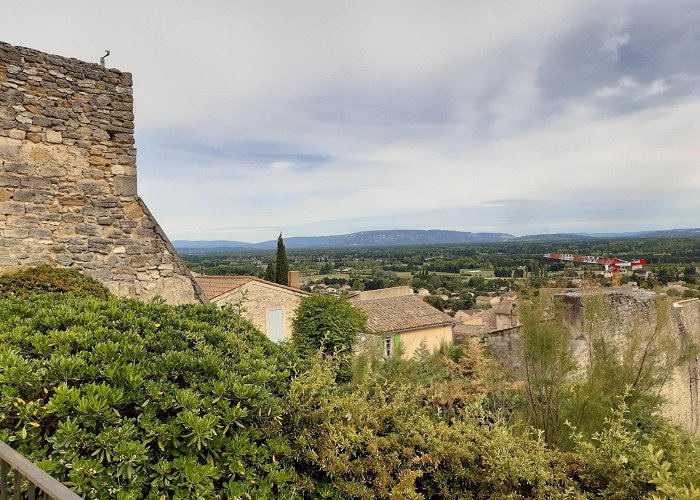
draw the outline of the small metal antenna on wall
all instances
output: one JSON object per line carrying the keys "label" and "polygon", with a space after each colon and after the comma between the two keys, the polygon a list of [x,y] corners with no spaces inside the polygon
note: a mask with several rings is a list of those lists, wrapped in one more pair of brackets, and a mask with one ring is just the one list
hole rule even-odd
{"label": "small metal antenna on wall", "polygon": [[110,51],[108,50],[106,50],[104,56],[103,55],[100,59],[100,65],[103,67],[105,67],[105,58],[110,55]]}

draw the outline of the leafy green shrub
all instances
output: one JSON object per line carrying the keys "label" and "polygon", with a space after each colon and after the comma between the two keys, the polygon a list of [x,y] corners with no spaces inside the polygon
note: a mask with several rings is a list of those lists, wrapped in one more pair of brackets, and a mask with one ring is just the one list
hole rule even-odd
{"label": "leafy green shrub", "polygon": [[25,298],[0,298],[0,438],[87,498],[631,498],[657,494],[660,498],[693,497],[700,480],[700,446],[689,437],[662,421],[652,428],[638,428],[629,416],[627,392],[601,428],[588,436],[573,428],[572,448],[564,453],[547,445],[542,434],[504,420],[498,395],[513,392],[476,345],[451,346],[408,360],[359,357],[351,384],[338,384],[333,357],[318,352],[306,360],[311,369],[301,372],[294,348],[272,343],[236,314],[209,306],[173,306],[116,299],[102,300],[68,294],[43,294]]}
{"label": "leafy green shrub", "polygon": [[100,282],[93,278],[82,274],[78,271],[73,269],[55,268],[48,265],[41,265],[36,267],[26,268],[19,271],[0,275],[0,297],[26,297],[30,295],[55,292],[60,293],[74,293],[88,295],[104,299],[110,296],[109,292]]}
{"label": "leafy green shrub", "polygon": [[559,467],[559,454],[548,449],[542,440],[512,433],[506,425],[489,421],[478,403],[472,404],[462,416],[449,421],[437,418],[423,403],[421,397],[410,384],[400,385],[382,381],[368,372],[363,380],[353,386],[336,385],[333,370],[319,358],[316,364],[292,383],[288,399],[290,406],[288,427],[293,439],[292,446],[297,451],[295,466],[302,477],[309,477],[316,496],[331,498],[438,498],[535,497],[548,498],[563,497],[567,488],[575,489],[575,482],[565,475],[563,467]]}
{"label": "leafy green shrub", "polygon": [[294,491],[295,471],[283,465],[291,452],[283,438],[284,399],[295,369],[293,352],[270,342],[246,321],[241,322],[231,313],[208,306],[171,306],[113,299],[108,300],[53,294],[0,300],[0,437],[86,498],[140,498],[144,497],[231,498],[248,494],[256,498],[275,497]]}
{"label": "leafy green shrub", "polygon": [[366,315],[360,310],[352,306],[350,302],[343,298],[326,295],[316,294],[302,300],[296,311],[292,325],[293,329],[292,342],[298,352],[306,356],[312,356],[320,349],[329,354],[340,353],[350,353],[357,333],[362,332],[366,326]]}

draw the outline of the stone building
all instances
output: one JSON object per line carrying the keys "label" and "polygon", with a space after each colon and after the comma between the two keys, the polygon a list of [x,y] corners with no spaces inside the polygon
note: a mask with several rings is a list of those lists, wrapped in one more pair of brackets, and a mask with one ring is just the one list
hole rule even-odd
{"label": "stone building", "polygon": [[299,289],[270,282],[251,276],[197,276],[197,280],[210,302],[222,307],[229,305],[236,309],[240,308],[240,312],[273,341],[279,341],[291,338],[292,322],[296,310],[303,298],[309,295]]}
{"label": "stone building", "polygon": [[0,271],[43,263],[78,269],[99,280],[115,295],[147,299],[159,295],[171,303],[206,302],[205,297],[137,192],[136,150],[134,146],[134,122],[131,74],[0,42]]}
{"label": "stone building", "polygon": [[[623,287],[560,291],[555,295],[565,303],[564,321],[571,333],[571,347],[581,375],[589,362],[591,351],[591,337],[602,335],[606,342],[614,345],[624,351],[629,347],[632,336],[647,342],[656,334],[655,341],[669,341],[680,353],[691,352],[691,346],[700,344],[700,301],[696,299],[678,301],[672,304],[669,311],[665,311],[658,303],[659,297],[655,292]],[[700,408],[698,400],[698,377],[700,373],[700,358],[694,354],[675,369],[670,380],[663,386],[660,393],[666,401],[661,412],[673,422],[683,427],[692,434],[700,432]],[[518,327],[489,333],[485,338],[486,349],[499,358],[506,368],[516,376],[521,376],[523,370],[520,352],[520,331]],[[601,313],[597,317],[602,319],[589,321],[584,319],[585,301],[594,298],[600,299]]]}
{"label": "stone building", "polygon": [[375,338],[379,338],[383,341],[384,354],[388,357],[400,347],[405,358],[410,359],[422,343],[431,351],[439,348],[442,343],[453,343],[453,329],[455,322],[453,318],[430,305],[416,295],[405,295],[367,300],[353,301],[353,305],[364,312],[368,316],[367,325],[368,333]]}

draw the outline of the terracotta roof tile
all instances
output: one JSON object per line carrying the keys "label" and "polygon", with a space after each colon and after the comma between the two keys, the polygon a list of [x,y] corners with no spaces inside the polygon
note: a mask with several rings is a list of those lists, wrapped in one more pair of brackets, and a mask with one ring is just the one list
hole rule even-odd
{"label": "terracotta roof tile", "polygon": [[307,293],[299,289],[271,282],[252,276],[197,276],[196,279],[208,299],[212,299],[237,288],[252,281],[261,283],[281,288],[302,295],[308,295]]}
{"label": "terracotta roof tile", "polygon": [[428,304],[419,297],[414,295],[380,299],[357,301],[353,305],[364,311],[368,315],[367,327],[370,333],[388,333],[456,323],[453,318]]}
{"label": "terracotta roof tile", "polygon": [[197,276],[196,279],[208,299],[212,299],[222,294],[239,287],[255,279],[254,277],[250,276]]}

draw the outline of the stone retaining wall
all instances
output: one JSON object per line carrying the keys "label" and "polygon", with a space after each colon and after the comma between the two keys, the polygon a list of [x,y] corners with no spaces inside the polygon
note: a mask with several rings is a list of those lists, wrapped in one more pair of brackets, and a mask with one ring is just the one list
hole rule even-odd
{"label": "stone retaining wall", "polygon": [[[695,345],[700,345],[700,301],[695,299],[673,303],[669,311],[664,307],[656,293],[642,290],[620,288],[595,291],[603,299],[601,303],[604,308],[598,315],[598,319],[594,318],[584,321],[583,302],[588,294],[578,291],[558,294],[569,305],[567,321],[571,330],[574,355],[582,371],[589,362],[591,335],[603,334],[606,341],[624,350],[628,347],[632,332],[646,344],[653,336],[655,343],[669,341],[682,353],[692,353]],[[700,359],[696,356],[691,356],[675,369],[671,378],[662,388],[660,393],[666,401],[661,412],[675,423],[683,427],[692,434],[697,434],[700,429],[700,409],[698,405],[698,374],[700,370]]]}
{"label": "stone retaining wall", "polygon": [[136,157],[133,134],[134,124],[131,74],[0,42],[0,270],[46,263],[75,268],[100,280],[116,295],[147,299],[159,295],[171,303],[207,301],[164,233],[137,194]]}

